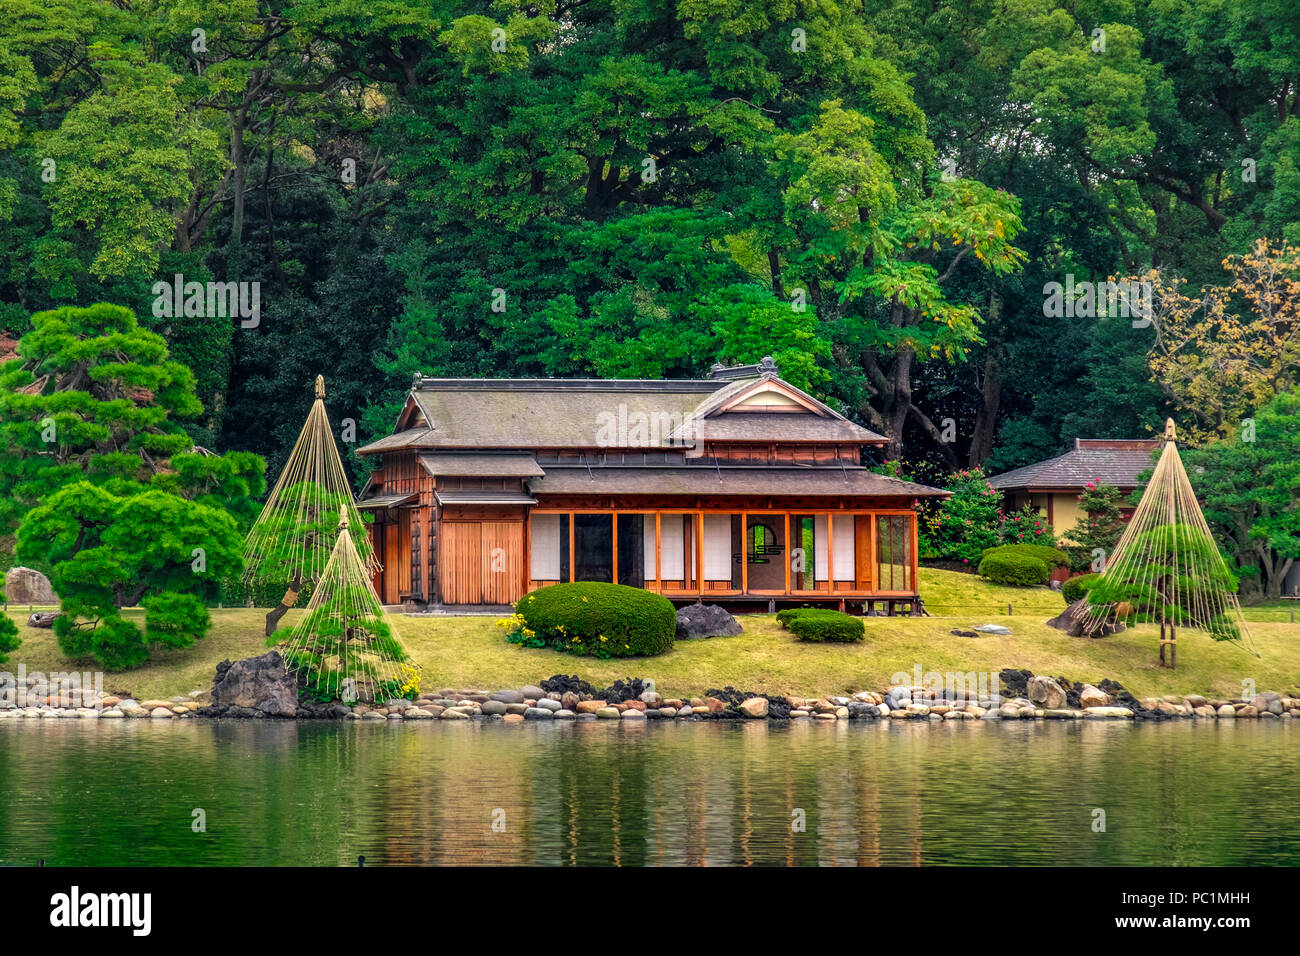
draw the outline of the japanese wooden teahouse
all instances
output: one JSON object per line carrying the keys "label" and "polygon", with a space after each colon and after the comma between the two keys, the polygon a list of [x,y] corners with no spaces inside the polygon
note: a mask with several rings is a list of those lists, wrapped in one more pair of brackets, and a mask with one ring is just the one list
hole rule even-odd
{"label": "japanese wooden teahouse", "polygon": [[416,376],[392,434],[359,450],[381,458],[357,505],[375,518],[370,530],[382,565],[374,584],[386,605],[426,606],[496,606],[509,604],[536,587],[564,581],[605,581],[645,588],[682,603],[698,601],[742,606],[823,603],[853,611],[918,612],[916,503],[948,492],[877,474],[862,465],[863,449],[886,441],[781,378],[769,357],[757,365],[715,368],[704,380],[435,379]]}

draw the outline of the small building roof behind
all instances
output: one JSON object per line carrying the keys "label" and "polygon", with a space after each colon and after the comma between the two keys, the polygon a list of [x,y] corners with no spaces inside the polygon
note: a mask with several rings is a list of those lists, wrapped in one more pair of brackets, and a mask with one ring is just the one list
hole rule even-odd
{"label": "small building roof behind", "polygon": [[1161,439],[1077,439],[1072,450],[1063,455],[990,477],[989,484],[1001,491],[1044,491],[1081,489],[1089,482],[1107,483],[1125,491],[1136,489],[1140,473],[1153,467],[1152,454],[1161,447]]}

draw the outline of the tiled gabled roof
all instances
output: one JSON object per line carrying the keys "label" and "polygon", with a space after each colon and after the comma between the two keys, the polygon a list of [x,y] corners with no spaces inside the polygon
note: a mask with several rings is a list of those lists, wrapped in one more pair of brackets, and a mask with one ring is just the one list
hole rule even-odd
{"label": "tiled gabled roof", "polygon": [[988,482],[997,490],[1030,490],[1081,489],[1089,482],[1107,483],[1125,491],[1138,487],[1138,474],[1153,467],[1152,453],[1161,447],[1161,439],[1122,440],[1118,439],[1076,439],[1074,448],[1066,454],[991,477]]}

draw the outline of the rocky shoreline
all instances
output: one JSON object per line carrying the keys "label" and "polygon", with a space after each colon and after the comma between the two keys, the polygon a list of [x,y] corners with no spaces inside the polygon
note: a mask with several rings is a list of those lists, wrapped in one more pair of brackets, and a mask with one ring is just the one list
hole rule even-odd
{"label": "rocky shoreline", "polygon": [[397,722],[427,720],[498,720],[508,723],[542,720],[661,720],[684,721],[721,720],[841,721],[1057,720],[1300,719],[1300,698],[1266,690],[1250,698],[1213,699],[1197,694],[1138,699],[1114,682],[1082,683],[1006,669],[998,677],[1006,695],[973,697],[900,683],[883,692],[867,691],[818,698],[774,697],[724,687],[693,698],[671,698],[656,692],[653,680],[629,679],[599,690],[576,678],[558,675],[537,685],[493,691],[449,688],[376,704],[296,701],[285,691],[293,686],[274,666],[280,662],[260,658],[220,665],[214,690],[145,701],[116,695],[73,698],[45,697],[18,707],[13,701],[0,701],[0,718],[160,719],[326,719]]}

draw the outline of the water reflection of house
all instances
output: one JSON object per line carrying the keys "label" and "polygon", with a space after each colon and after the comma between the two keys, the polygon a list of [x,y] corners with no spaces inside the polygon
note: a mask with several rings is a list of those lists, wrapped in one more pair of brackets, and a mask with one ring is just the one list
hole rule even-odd
{"label": "water reflection of house", "polygon": [[638,586],[684,601],[704,597],[733,603],[824,600],[842,603],[873,597],[906,604],[916,597],[916,499],[948,493],[881,475],[861,466],[863,450],[886,441],[780,378],[775,364],[769,358],[759,365],[722,368],[701,380],[456,380],[416,378],[392,434],[359,450],[380,460],[358,504],[376,518],[371,530],[383,565],[375,586],[388,605],[504,605],[537,586],[562,581],[611,581]]}

